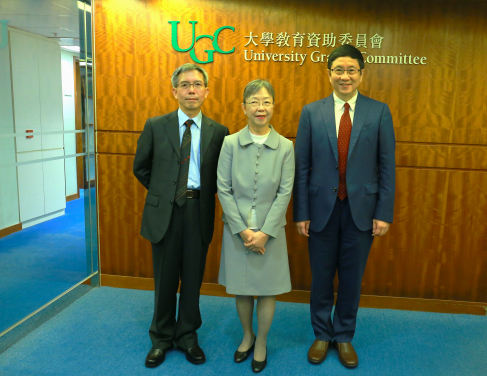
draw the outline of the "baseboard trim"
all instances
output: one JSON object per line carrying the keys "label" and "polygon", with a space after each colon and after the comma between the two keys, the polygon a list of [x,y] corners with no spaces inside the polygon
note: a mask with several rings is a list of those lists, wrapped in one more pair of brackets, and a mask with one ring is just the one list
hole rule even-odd
{"label": "baseboard trim", "polygon": [[6,237],[7,236],[11,234],[22,230],[22,223],[18,223],[18,224],[13,225],[0,230],[0,238]]}
{"label": "baseboard trim", "polygon": [[22,226],[23,228],[27,228],[38,224],[58,217],[65,215],[65,208],[52,212],[38,217],[31,219],[22,222]]}
{"label": "baseboard trim", "polygon": [[382,308],[400,310],[442,313],[467,314],[486,316],[487,314],[487,303],[479,302],[454,301],[450,300],[423,299],[419,298],[396,297],[380,296],[362,295],[360,305],[360,307],[373,308]]}
{"label": "baseboard trim", "polygon": [[100,274],[100,285],[103,286],[132,289],[143,290],[154,290],[154,282],[153,278],[132,277],[115,275]]}
{"label": "baseboard trim", "polygon": [[80,197],[79,192],[71,195],[66,196],[66,202],[67,202],[81,198]]}
{"label": "baseboard trim", "polygon": [[[414,311],[444,313],[466,314],[479,315],[483,316],[487,315],[487,303],[429,299],[398,297],[362,295],[360,303],[360,307],[368,308],[389,309]],[[152,278],[144,278],[101,274],[101,286],[106,286],[120,288],[147,290],[154,290],[154,283]],[[301,303],[309,303],[310,299],[310,291],[294,290],[288,293],[280,295],[276,297],[278,301]],[[208,283],[203,283],[201,290],[202,295],[229,297],[233,297],[233,295],[227,294],[223,285]]]}

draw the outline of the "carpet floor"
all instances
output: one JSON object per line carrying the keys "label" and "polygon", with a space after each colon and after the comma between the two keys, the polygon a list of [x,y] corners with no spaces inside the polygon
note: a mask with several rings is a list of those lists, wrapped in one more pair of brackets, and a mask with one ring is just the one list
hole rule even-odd
{"label": "carpet floor", "polygon": [[[153,292],[102,287],[92,290],[0,355],[0,375],[12,376],[41,375],[252,375],[250,359],[240,365],[233,362],[233,354],[240,342],[242,332],[235,308],[235,301],[231,298],[201,296],[201,309],[203,324],[198,332],[200,345],[206,353],[206,364],[196,366],[187,362],[183,353],[176,350],[168,352],[165,362],[154,370],[145,368],[144,359],[151,346],[148,333],[153,307]],[[306,354],[314,339],[309,316],[309,305],[305,304],[277,302],[275,318],[268,338],[268,364],[262,375],[391,375],[395,376],[456,375],[482,376],[487,374],[487,317],[481,316],[370,309],[359,309],[357,331],[353,342],[361,363],[355,370],[347,370],[340,364],[335,350],[331,350],[324,364],[317,366],[307,363]],[[257,330],[256,319],[253,328]]]}
{"label": "carpet floor", "polygon": [[65,215],[50,220],[24,229],[0,239],[0,333],[88,276],[86,253],[84,201],[83,197],[66,203]]}

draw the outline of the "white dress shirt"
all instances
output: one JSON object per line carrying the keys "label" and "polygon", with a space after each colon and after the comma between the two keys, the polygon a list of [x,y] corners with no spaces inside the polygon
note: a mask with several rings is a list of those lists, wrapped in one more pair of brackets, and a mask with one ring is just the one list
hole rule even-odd
{"label": "white dress shirt", "polygon": [[[191,150],[188,177],[188,189],[196,190],[200,190],[200,143],[201,137],[202,115],[201,110],[198,115],[193,118],[194,124],[190,127],[191,135]],[[187,127],[183,124],[190,118],[180,109],[178,109],[179,130],[180,140],[180,146],[182,141],[183,135]]]}

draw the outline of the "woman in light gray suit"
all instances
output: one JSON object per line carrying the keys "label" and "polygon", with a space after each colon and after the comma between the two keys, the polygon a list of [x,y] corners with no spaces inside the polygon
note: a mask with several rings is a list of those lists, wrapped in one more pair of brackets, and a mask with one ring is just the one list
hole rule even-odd
{"label": "woman in light gray suit", "polygon": [[[248,125],[237,133],[226,137],[221,150],[217,172],[218,196],[223,209],[224,232],[219,277],[219,283],[225,286],[227,293],[236,294],[236,307],[244,332],[243,339],[234,356],[235,362],[240,363],[247,359],[250,353],[255,350],[251,368],[257,373],[264,369],[267,363],[267,335],[273,319],[275,308],[275,295],[290,292],[291,286],[285,233],[286,213],[293,187],[294,171],[294,150],[292,142],[279,134],[269,123],[274,111],[274,89],[267,80],[254,80],[247,85],[244,91],[242,108],[248,119]],[[258,296],[257,308],[258,332],[257,336],[253,333],[252,326],[254,303],[254,296]]]}

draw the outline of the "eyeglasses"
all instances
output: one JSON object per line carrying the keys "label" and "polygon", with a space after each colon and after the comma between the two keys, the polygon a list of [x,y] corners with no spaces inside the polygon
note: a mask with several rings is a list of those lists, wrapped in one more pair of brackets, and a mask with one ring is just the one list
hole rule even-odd
{"label": "eyeglasses", "polygon": [[177,87],[182,89],[185,90],[189,89],[192,85],[194,88],[195,89],[203,89],[205,86],[205,84],[199,81],[193,83],[185,82],[183,81],[177,85]]}
{"label": "eyeglasses", "polygon": [[267,101],[261,102],[255,101],[251,101],[253,102],[246,102],[246,104],[250,106],[252,108],[258,108],[260,104],[264,108],[268,108],[274,105],[274,102]]}
{"label": "eyeglasses", "polygon": [[340,76],[342,76],[346,71],[349,76],[352,76],[358,73],[359,72],[361,72],[361,69],[349,68],[351,69],[345,70],[341,68],[337,68],[333,69],[329,69],[337,75]]}

